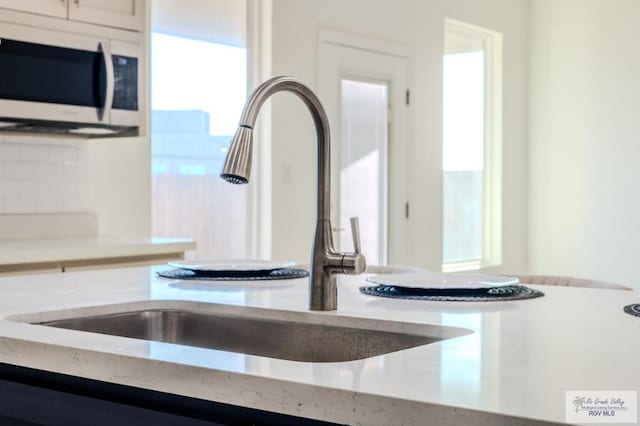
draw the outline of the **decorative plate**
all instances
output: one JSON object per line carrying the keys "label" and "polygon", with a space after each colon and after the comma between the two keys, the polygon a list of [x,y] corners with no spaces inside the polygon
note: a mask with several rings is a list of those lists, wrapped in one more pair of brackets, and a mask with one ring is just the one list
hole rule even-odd
{"label": "decorative plate", "polygon": [[243,273],[263,273],[281,269],[291,268],[297,265],[295,262],[284,262],[257,260],[229,260],[219,261],[213,260],[211,261],[173,261],[168,263],[169,266],[176,268],[199,272],[220,272]]}
{"label": "decorative plate", "polygon": [[405,273],[383,274],[368,277],[367,281],[375,284],[395,287],[401,289],[426,289],[449,290],[454,289],[477,290],[515,285],[519,283],[518,278],[481,274],[452,274],[423,272],[421,273]]}

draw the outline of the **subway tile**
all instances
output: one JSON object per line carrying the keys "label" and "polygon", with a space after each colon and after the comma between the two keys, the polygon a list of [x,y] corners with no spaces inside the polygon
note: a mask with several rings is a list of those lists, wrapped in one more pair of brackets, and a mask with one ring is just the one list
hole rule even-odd
{"label": "subway tile", "polygon": [[43,162],[49,161],[50,155],[50,149],[48,146],[40,145],[34,145],[24,144],[20,146],[20,160],[27,161],[34,161]]}
{"label": "subway tile", "polygon": [[64,211],[64,199],[61,197],[40,197],[35,199],[35,212],[42,213],[56,213]]}
{"label": "subway tile", "polygon": [[89,143],[89,139],[87,138],[79,137],[77,138],[65,138],[60,140],[64,142],[59,143],[64,145],[78,147],[87,147]]}
{"label": "subway tile", "polygon": [[18,135],[14,133],[7,133],[3,135],[3,143],[18,144],[26,138],[24,135]]}
{"label": "subway tile", "polygon": [[55,196],[65,196],[72,193],[75,184],[71,183],[62,181],[56,181],[51,184],[51,190],[50,195]]}
{"label": "subway tile", "polygon": [[76,180],[87,179],[88,174],[88,170],[86,165],[77,163],[66,163],[63,165],[64,171],[64,178],[67,179]]}
{"label": "subway tile", "polygon": [[76,162],[78,159],[78,151],[75,147],[71,146],[53,146],[49,148],[50,150],[50,158],[51,162]]}
{"label": "subway tile", "polygon": [[4,197],[4,207],[3,209],[4,213],[31,213],[35,212],[35,201],[33,198],[13,197]]}
{"label": "subway tile", "polygon": [[50,196],[51,194],[52,185],[48,182],[30,181],[23,181],[19,183],[20,188],[19,195],[25,197],[37,197]]}
{"label": "subway tile", "polygon": [[10,178],[21,179],[34,177],[35,173],[34,165],[38,163],[18,162],[5,162],[4,164],[3,177]]}
{"label": "subway tile", "polygon": [[54,163],[33,163],[33,177],[43,179],[59,179],[63,177],[63,168],[62,164]]}
{"label": "subway tile", "polygon": [[5,160],[18,160],[20,156],[20,149],[19,145],[10,143],[0,143],[0,159]]}
{"label": "subway tile", "polygon": [[76,147],[77,162],[81,164],[88,164],[89,153],[88,152],[88,148],[86,144],[84,144]]}
{"label": "subway tile", "polygon": [[17,196],[19,193],[19,184],[15,181],[11,180],[1,179],[0,182],[0,197],[11,196]]}
{"label": "subway tile", "polygon": [[6,135],[5,133],[3,140],[6,142],[18,145],[29,141],[34,137],[33,135],[29,135],[14,133],[7,133]]}
{"label": "subway tile", "polygon": [[30,134],[5,134],[5,141],[21,145],[62,145],[66,144],[66,138],[62,136],[58,136],[52,135],[41,136]]}

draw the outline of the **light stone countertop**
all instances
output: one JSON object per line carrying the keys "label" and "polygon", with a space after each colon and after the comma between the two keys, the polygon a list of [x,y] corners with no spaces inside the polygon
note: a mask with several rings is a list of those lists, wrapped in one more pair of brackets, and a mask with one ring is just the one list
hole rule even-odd
{"label": "light stone countertop", "polygon": [[[545,422],[565,422],[565,390],[640,390],[640,319],[623,313],[622,306],[640,301],[634,292],[594,289],[536,286],[547,294],[542,298],[513,302],[454,303],[400,300],[363,296],[357,288],[365,283],[363,277],[340,277],[338,312],[307,312],[307,280],[219,283],[189,282],[156,278],[155,273],[161,266],[97,271],[0,278],[0,362],[270,411],[348,424],[407,425],[496,425],[541,424]],[[85,307],[102,306],[93,312],[114,310],[109,305],[127,303],[130,309],[149,307],[173,307],[189,304],[201,309],[226,310],[239,306],[270,309],[256,311],[288,320],[304,317],[313,322],[360,326],[373,318],[397,330],[419,324],[445,325],[467,329],[472,333],[431,344],[358,361],[330,363],[306,363],[38,326],[7,319],[28,316],[33,319],[48,317],[46,312],[67,309],[83,312]]]}
{"label": "light stone countertop", "polygon": [[80,260],[153,255],[182,252],[195,248],[195,243],[192,239],[170,238],[144,237],[133,238],[129,237],[85,237],[81,238],[57,238],[39,240],[35,239],[23,240],[0,240],[0,265],[12,265]]}

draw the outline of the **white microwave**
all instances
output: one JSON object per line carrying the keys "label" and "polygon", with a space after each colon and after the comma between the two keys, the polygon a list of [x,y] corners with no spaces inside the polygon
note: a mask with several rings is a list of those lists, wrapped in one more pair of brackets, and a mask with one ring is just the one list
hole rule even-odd
{"label": "white microwave", "polygon": [[142,120],[141,105],[141,45],[135,43],[6,23],[0,24],[0,131],[11,131],[65,134],[95,137],[138,135]]}

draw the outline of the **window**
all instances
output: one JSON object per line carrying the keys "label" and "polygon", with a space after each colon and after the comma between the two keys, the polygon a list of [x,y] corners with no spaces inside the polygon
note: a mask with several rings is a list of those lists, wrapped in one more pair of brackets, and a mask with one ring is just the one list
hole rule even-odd
{"label": "window", "polygon": [[471,270],[501,264],[501,69],[501,34],[457,21],[447,20],[445,24],[445,41],[443,63],[443,271]]}
{"label": "window", "polygon": [[[187,254],[188,258],[206,259],[227,258],[246,258],[249,250],[248,221],[249,198],[247,186],[240,187],[229,185],[219,177],[229,144],[238,122],[246,96],[247,69],[245,28],[246,12],[244,2],[233,0],[210,2],[206,0],[189,0],[189,8],[180,2],[162,0],[153,2],[151,46],[151,77],[152,213],[153,235],[161,237],[188,237],[197,240],[198,249]],[[220,21],[223,15],[231,18]]]}

